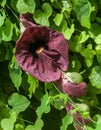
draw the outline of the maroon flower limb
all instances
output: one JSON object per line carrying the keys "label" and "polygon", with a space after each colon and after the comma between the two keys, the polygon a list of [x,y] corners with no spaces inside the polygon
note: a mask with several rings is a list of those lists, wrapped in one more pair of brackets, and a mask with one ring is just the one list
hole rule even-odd
{"label": "maroon flower limb", "polygon": [[63,72],[61,78],[57,81],[55,82],[58,88],[62,91],[66,93],[70,96],[77,98],[85,95],[87,91],[87,84],[84,82],[82,82],[78,84],[73,83],[69,82],[68,78]]}
{"label": "maroon flower limb", "polygon": [[68,69],[69,61],[69,55],[68,57],[69,51],[69,46],[66,40],[63,35],[59,32],[52,30],[50,34],[50,40],[48,44],[49,50],[54,50],[58,52],[61,56],[60,58],[62,59],[58,60],[58,63],[60,67],[63,71],[66,71]]}
{"label": "maroon flower limb", "polygon": [[27,51],[22,51],[21,55],[20,53],[16,55],[17,60],[19,63],[19,64],[23,70],[29,73],[33,76],[40,80],[41,81],[45,82],[49,82],[59,79],[61,75],[61,71],[60,70],[55,64],[52,60],[53,59],[48,58],[45,54],[44,56],[44,53],[40,55],[40,53],[38,57],[39,58],[33,58],[33,57],[29,52],[29,55]]}
{"label": "maroon flower limb", "polygon": [[69,47],[67,42],[61,33],[53,30],[47,27],[43,26],[29,26],[31,27],[27,27],[20,38],[16,43],[16,49],[15,54],[17,61],[23,70],[27,72],[35,77],[41,81],[46,82],[50,82],[55,81],[60,79],[62,72],[68,68],[69,59],[68,58],[68,51]]}

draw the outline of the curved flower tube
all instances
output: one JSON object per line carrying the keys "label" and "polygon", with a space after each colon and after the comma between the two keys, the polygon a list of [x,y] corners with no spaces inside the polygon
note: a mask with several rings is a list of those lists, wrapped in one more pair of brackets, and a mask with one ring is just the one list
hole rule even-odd
{"label": "curved flower tube", "polygon": [[85,95],[87,91],[87,84],[84,82],[82,82],[78,84],[72,83],[69,81],[67,76],[63,73],[62,74],[61,78],[57,81],[55,82],[58,88],[62,91],[68,94],[68,95],[73,97],[76,98],[80,97]]}
{"label": "curved flower tube", "polygon": [[20,20],[25,27],[33,26],[37,26],[34,24],[34,22],[32,14],[28,13],[26,14],[20,14]]}
{"label": "curved flower tube", "polygon": [[35,25],[30,19],[29,23],[26,19],[22,18],[22,22],[23,22],[25,26],[27,26],[25,30],[22,35],[16,43],[16,50],[15,54],[17,61],[22,69],[27,72],[41,81],[46,82],[50,82],[58,80],[61,76],[61,71],[66,71],[68,67],[69,61],[68,56],[69,46],[63,35],[59,32],[51,29],[45,26],[35,26]]}

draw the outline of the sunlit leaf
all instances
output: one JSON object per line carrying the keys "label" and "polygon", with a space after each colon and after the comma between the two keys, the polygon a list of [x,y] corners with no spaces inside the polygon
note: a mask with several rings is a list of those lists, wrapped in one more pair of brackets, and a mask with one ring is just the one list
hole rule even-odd
{"label": "sunlit leaf", "polygon": [[89,37],[88,33],[87,35],[85,31],[83,31],[78,35],[74,35],[76,36],[72,37],[72,40],[71,38],[69,45],[70,43],[70,49],[76,52],[78,52],[82,51],[82,50],[84,47],[86,41],[87,41]]}
{"label": "sunlit leaf", "polygon": [[49,113],[50,111],[49,97],[48,93],[47,93],[42,97],[41,101],[41,105],[37,108],[36,113],[39,118],[41,117],[43,113]]}
{"label": "sunlit leaf", "polygon": [[14,126],[15,121],[16,123],[17,116],[15,112],[13,112],[11,113],[9,118],[5,118],[1,121],[1,125],[3,129],[4,130],[13,130]]}
{"label": "sunlit leaf", "polygon": [[24,125],[18,124],[15,125],[15,130],[25,130],[23,126]]}
{"label": "sunlit leaf", "polygon": [[63,19],[63,14],[57,14],[53,20],[58,27],[61,23]]}
{"label": "sunlit leaf", "polygon": [[82,49],[80,53],[81,53],[81,55],[85,57],[85,61],[88,67],[90,67],[93,63],[93,59],[95,54],[96,54],[94,50],[92,48],[92,44],[89,44],[87,47]]}
{"label": "sunlit leaf", "polygon": [[89,108],[87,104],[83,103],[77,103],[75,104],[76,106],[83,118],[85,118],[85,119],[89,117]]}
{"label": "sunlit leaf", "polygon": [[101,64],[101,45],[97,45],[95,49],[96,51],[96,55],[98,63]]}
{"label": "sunlit leaf", "polygon": [[4,8],[7,1],[8,0],[2,0],[1,6]]}
{"label": "sunlit leaf", "polygon": [[25,128],[25,130],[42,130],[42,128],[44,124],[42,119],[38,118],[37,119],[34,125],[30,125]]}
{"label": "sunlit leaf", "polygon": [[83,79],[81,75],[77,72],[67,72],[66,74],[68,77],[69,81],[71,81],[71,82],[79,84],[81,82],[82,82]]}
{"label": "sunlit leaf", "polygon": [[99,34],[95,39],[95,41],[97,44],[101,44],[101,34]]}
{"label": "sunlit leaf", "polygon": [[13,111],[17,113],[19,113],[25,111],[28,106],[29,106],[30,102],[26,97],[17,93],[13,93],[9,98],[8,103],[12,108],[11,111]]}
{"label": "sunlit leaf", "polygon": [[101,67],[100,66],[96,66],[93,68],[92,69],[91,73],[89,77],[91,84],[95,87],[99,89],[101,89]]}
{"label": "sunlit leaf", "polygon": [[49,22],[49,18],[52,13],[52,8],[49,3],[45,3],[42,5],[42,9],[44,10],[40,10],[38,9],[35,11],[33,16],[35,21],[39,24],[49,26],[50,24]]}
{"label": "sunlit leaf", "polygon": [[62,93],[60,94],[59,94],[55,96],[51,96],[50,98],[50,102],[56,109],[61,110],[65,107],[68,101],[68,97],[67,94]]}
{"label": "sunlit leaf", "polygon": [[97,23],[93,23],[90,30],[89,31],[90,37],[94,39],[101,33],[101,25]]}
{"label": "sunlit leaf", "polygon": [[18,0],[17,3],[16,8],[17,8],[19,12],[24,14],[25,13],[29,13],[27,12],[32,13],[33,13],[35,9],[35,5],[36,7],[35,2],[34,0]]}
{"label": "sunlit leaf", "polygon": [[89,34],[86,34],[85,30],[84,32],[83,30],[80,34],[79,39],[79,43],[83,43],[89,38]]}
{"label": "sunlit leaf", "polygon": [[48,3],[44,3],[42,6],[42,8],[47,17],[51,16],[52,12],[52,8],[50,4]]}
{"label": "sunlit leaf", "polygon": [[68,114],[62,119],[62,124],[60,128],[60,130],[67,130],[68,126],[73,122],[73,118]]}
{"label": "sunlit leaf", "polygon": [[70,39],[74,31],[74,24],[72,24],[70,28],[66,27],[68,28],[63,32],[64,36],[67,40],[71,40]]}

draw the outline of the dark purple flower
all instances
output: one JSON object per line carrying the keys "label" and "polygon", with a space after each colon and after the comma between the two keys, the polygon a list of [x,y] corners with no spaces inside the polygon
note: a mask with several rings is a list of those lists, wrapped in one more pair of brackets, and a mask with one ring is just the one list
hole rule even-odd
{"label": "dark purple flower", "polygon": [[62,91],[66,93],[70,96],[77,98],[85,95],[87,91],[87,84],[84,82],[82,82],[78,84],[73,83],[69,82],[68,78],[63,72],[61,78],[57,81],[55,82],[58,88]]}
{"label": "dark purple flower", "polygon": [[54,81],[59,79],[61,75],[61,71],[66,71],[68,67],[69,62],[68,57],[68,52],[69,48],[68,44],[63,35],[59,32],[51,29],[45,26],[34,26],[31,21],[32,27],[31,25],[27,25],[30,27],[27,27],[20,38],[16,43],[16,51],[15,53],[17,61],[23,70],[29,73],[41,81],[45,82],[49,82]]}

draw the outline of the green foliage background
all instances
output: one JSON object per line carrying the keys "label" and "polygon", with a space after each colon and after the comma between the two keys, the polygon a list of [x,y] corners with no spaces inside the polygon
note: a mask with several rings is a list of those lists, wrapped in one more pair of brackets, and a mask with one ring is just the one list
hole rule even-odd
{"label": "green foliage background", "polygon": [[[84,129],[91,130],[101,130],[101,0],[0,0],[0,130],[73,130],[75,123],[70,115],[67,114],[65,110],[65,106],[68,101],[71,101],[82,114],[84,116],[91,116],[91,122],[87,127],[84,123]],[[43,83],[39,81],[30,75],[25,72],[23,72],[17,63],[14,55],[15,49],[15,45],[17,40],[21,35],[19,15],[21,13],[29,13],[33,14],[33,18],[36,23],[42,25],[48,26],[63,33],[68,42],[70,46],[70,51],[69,55],[70,63],[68,71],[69,73],[76,72],[82,76],[82,80],[86,82],[88,86],[87,94],[83,97],[76,99],[69,97],[65,94],[60,92],[53,83]],[[83,104],[87,104],[87,109],[85,109]]]}

